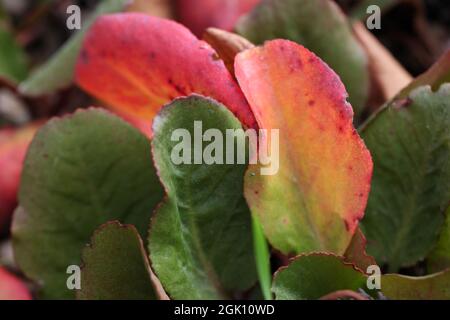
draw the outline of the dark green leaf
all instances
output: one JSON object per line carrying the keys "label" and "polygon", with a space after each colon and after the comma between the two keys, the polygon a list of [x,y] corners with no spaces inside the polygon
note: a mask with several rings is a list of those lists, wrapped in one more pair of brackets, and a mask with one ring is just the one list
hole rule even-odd
{"label": "dark green leaf", "polygon": [[373,157],[374,169],[371,193],[362,226],[368,241],[368,252],[373,255],[379,263],[388,263],[390,271],[396,271],[399,267],[412,265],[426,256],[435,244],[444,220],[444,212],[449,204],[450,190],[450,85],[444,85],[434,94],[429,87],[419,88],[412,92],[408,98],[393,101],[368,122],[362,130],[362,136]]}
{"label": "dark green leaf", "polygon": [[[251,218],[249,210],[243,196],[243,180],[246,164],[174,164],[171,158],[172,149],[181,142],[171,140],[174,129],[186,129],[194,138],[194,121],[202,121],[203,132],[211,128],[217,129],[225,136],[226,129],[242,129],[241,125],[231,112],[213,100],[194,95],[189,97],[176,100],[161,111],[154,123],[154,139],[152,143],[154,158],[161,179],[167,191],[167,199],[154,216],[150,233],[149,247],[152,266],[169,296],[174,299],[217,299],[229,297],[234,293],[249,288],[256,280],[256,271],[252,245]],[[244,131],[237,135],[243,137]],[[193,155],[189,155],[189,159],[193,160]]]}
{"label": "dark green leaf", "polygon": [[50,121],[38,132],[30,147],[25,163],[22,178],[19,201],[24,210],[17,212],[13,224],[13,237],[15,256],[19,265],[28,277],[42,285],[42,296],[46,298],[74,298],[74,293],[66,288],[66,270],[69,265],[80,265],[81,250],[89,240],[94,230],[102,224],[111,220],[119,220],[124,223],[134,224],[142,237],[146,237],[151,212],[162,199],[163,193],[152,164],[150,149],[150,143],[140,132],[117,117],[100,109],[91,109],[87,111],[78,111],[73,115]]}
{"label": "dark green leaf", "polygon": [[103,225],[95,231],[89,246],[84,249],[82,255],[82,261],[83,263],[81,281],[81,289],[76,296],[80,299],[93,300],[155,300],[157,296],[155,288],[152,282],[149,261],[140,236],[134,226],[130,225],[122,225],[117,222],[110,222]]}
{"label": "dark green leaf", "polygon": [[366,276],[352,265],[344,262],[343,258],[330,254],[319,253],[299,256],[293,259],[288,266],[280,269],[275,275],[272,289],[277,300],[291,300],[318,299],[330,293],[341,290],[347,290],[358,291],[358,289],[366,290]]}

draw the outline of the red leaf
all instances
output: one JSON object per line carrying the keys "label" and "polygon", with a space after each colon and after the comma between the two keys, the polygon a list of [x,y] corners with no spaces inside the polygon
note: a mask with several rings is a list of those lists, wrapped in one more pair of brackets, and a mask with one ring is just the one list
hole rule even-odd
{"label": "red leaf", "polygon": [[177,5],[178,17],[181,23],[182,23],[192,30],[197,36],[201,36],[208,27],[216,27],[227,31],[231,31],[240,17],[245,14],[251,11],[261,0],[177,0]]}
{"label": "red leaf", "polygon": [[0,216],[0,234],[4,231],[9,223],[11,215],[17,204],[17,195],[23,163],[28,146],[32,139],[38,127],[36,123],[20,129],[4,129],[0,130]]}
{"label": "red leaf", "polygon": [[15,276],[4,269],[5,268],[0,267],[0,300],[31,300],[32,298],[30,293],[28,289],[24,283],[19,279]]}
{"label": "red leaf", "polygon": [[76,78],[79,85],[84,89],[120,111],[151,120],[163,105],[178,97],[196,93],[211,97],[226,105],[241,121],[246,127],[255,127],[255,119],[238,85],[227,69],[223,61],[219,59],[215,51],[205,42],[197,39],[189,30],[175,22],[141,14],[129,13],[109,15],[99,18],[89,31],[76,67]]}

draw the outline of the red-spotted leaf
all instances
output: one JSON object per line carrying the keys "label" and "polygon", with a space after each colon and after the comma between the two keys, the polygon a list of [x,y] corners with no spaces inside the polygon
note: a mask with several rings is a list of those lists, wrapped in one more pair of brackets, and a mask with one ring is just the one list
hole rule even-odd
{"label": "red-spotted leaf", "polygon": [[374,258],[366,253],[366,246],[367,240],[362,232],[359,227],[355,233],[349,245],[344,254],[344,259],[346,262],[353,263],[357,267],[363,271],[367,272],[368,267],[373,265],[377,265],[377,264]]}
{"label": "red-spotted leaf", "polygon": [[4,129],[0,130],[0,233],[6,229],[12,213],[17,203],[17,195],[23,163],[28,146],[32,139],[39,125],[37,124],[33,124],[20,129]]}
{"label": "red-spotted leaf", "polygon": [[22,281],[2,267],[0,265],[0,300],[31,300],[31,295],[26,285]]}
{"label": "red-spotted leaf", "polygon": [[227,69],[223,61],[219,59],[215,51],[206,43],[197,39],[189,30],[175,22],[141,14],[129,13],[102,16],[91,28],[85,40],[76,69],[76,78],[79,85],[85,90],[119,110],[151,120],[162,106],[177,97],[197,93],[212,97],[228,106],[244,125],[251,127],[255,125],[254,118],[243,95],[234,79]]}
{"label": "red-spotted leaf", "polygon": [[[253,214],[258,214],[270,243],[285,253],[298,253],[322,250],[343,255],[364,212],[370,187],[372,171],[372,161],[369,153],[352,124],[352,108],[346,101],[347,94],[339,78],[330,68],[311,52],[296,43],[285,40],[274,40],[261,47],[249,50],[239,54],[236,59],[236,75],[256,117],[259,127],[265,129],[279,129],[279,171],[274,175],[260,175],[259,165],[251,166],[246,177],[245,194]],[[269,144],[277,142],[268,140]]]}
{"label": "red-spotted leaf", "polygon": [[262,0],[176,0],[178,20],[192,30],[194,34],[201,36],[204,31],[209,27],[215,27],[229,31],[233,29],[236,23],[240,17],[248,12],[256,6]]}

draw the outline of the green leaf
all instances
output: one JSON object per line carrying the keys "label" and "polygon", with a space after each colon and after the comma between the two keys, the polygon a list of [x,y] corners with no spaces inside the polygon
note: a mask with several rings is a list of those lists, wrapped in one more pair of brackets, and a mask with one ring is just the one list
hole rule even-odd
{"label": "green leaf", "polygon": [[446,212],[446,219],[443,227],[440,234],[439,239],[436,245],[433,250],[427,258],[428,273],[434,272],[438,272],[450,267],[450,206]]}
{"label": "green leaf", "polygon": [[[174,164],[171,155],[173,149],[181,142],[172,141],[172,135],[175,129],[187,130],[194,138],[194,121],[201,121],[203,130],[218,129],[225,139],[226,129],[242,129],[241,123],[224,106],[210,99],[194,95],[187,98],[178,99],[165,107],[155,119],[153,127],[154,137],[152,144],[154,160],[161,180],[167,191],[167,199],[157,211],[152,220],[149,243],[150,257],[154,270],[170,297],[174,299],[213,299],[230,298],[232,294],[247,289],[256,282],[256,270],[252,245],[251,216],[243,195],[243,180],[246,164]],[[242,130],[236,134],[241,138],[245,137]],[[191,161],[194,155],[188,154]],[[238,142],[232,140],[234,147]]]}
{"label": "green leaf", "polygon": [[248,15],[242,18],[237,25],[237,32],[256,44],[260,44],[267,40],[280,38],[294,41],[304,46],[312,51],[325,61],[340,77],[345,85],[349,94],[349,100],[354,108],[355,114],[359,115],[363,109],[368,95],[369,82],[368,63],[364,52],[352,33],[350,25],[339,8],[333,1],[325,0],[268,0],[263,2]]}
{"label": "green leaf", "polygon": [[13,241],[16,260],[28,277],[42,286],[42,298],[74,298],[74,292],[67,289],[66,284],[67,277],[66,270],[69,265],[80,265],[81,250],[89,240],[95,229],[107,221],[118,220],[124,223],[135,225],[142,237],[146,237],[146,232],[152,211],[164,196],[153,166],[150,151],[150,142],[140,132],[117,117],[101,109],[88,109],[63,118],[52,120],[39,130],[30,147],[24,166],[19,197],[19,203],[24,208],[16,213],[13,224]]}
{"label": "green leaf", "polygon": [[120,12],[128,2],[128,0],[103,0],[89,18],[82,18],[82,29],[75,34],[45,63],[32,72],[30,77],[20,84],[19,90],[23,94],[29,96],[36,96],[48,94],[68,86],[73,82],[75,63],[82,46],[82,42],[87,31],[98,16],[109,13]]}
{"label": "green leaf", "polygon": [[157,299],[156,291],[151,279],[151,273],[148,258],[141,238],[135,227],[131,225],[122,225],[117,222],[110,222],[103,225],[95,231],[89,246],[84,249],[82,255],[82,259],[83,265],[81,279],[81,289],[77,294],[77,298],[88,300],[153,300]]}
{"label": "green leaf", "polygon": [[20,46],[16,43],[14,38],[10,33],[0,26],[0,77],[6,78],[8,80],[14,82],[18,82],[22,80],[26,77],[27,73],[27,58],[24,52]]}
{"label": "green leaf", "polygon": [[427,85],[431,86],[432,90],[437,91],[441,85],[445,83],[450,82],[450,49],[439,58],[437,62],[432,65],[427,71],[418,77],[413,81],[404,89],[398,94],[397,98],[407,98],[411,91],[419,87]]}
{"label": "green leaf", "polygon": [[383,109],[362,128],[361,134],[372,155],[374,163],[374,172],[371,191],[365,217],[361,224],[368,241],[368,252],[373,255],[380,264],[387,263],[391,272],[403,266],[409,266],[426,257],[436,242],[444,220],[444,212],[450,202],[450,85],[443,85],[438,92],[434,93],[427,87],[418,88],[406,99],[394,100]]}
{"label": "green leaf", "polygon": [[362,289],[366,290],[366,276],[352,265],[344,262],[342,258],[331,254],[319,253],[299,256],[293,259],[288,266],[280,269],[275,275],[272,289],[275,295],[277,300],[301,300],[318,299],[330,293],[341,290],[347,290],[358,291],[358,289]]}
{"label": "green leaf", "polygon": [[386,297],[390,299],[401,300],[450,300],[450,270],[445,270],[447,271],[423,277],[412,277],[393,274],[383,275],[381,278],[381,290]]}

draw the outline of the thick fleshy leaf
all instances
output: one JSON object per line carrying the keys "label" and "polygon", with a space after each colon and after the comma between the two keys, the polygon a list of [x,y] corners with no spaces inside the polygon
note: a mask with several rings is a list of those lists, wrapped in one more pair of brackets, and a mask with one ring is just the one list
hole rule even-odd
{"label": "thick fleshy leaf", "polygon": [[246,179],[245,194],[253,214],[258,215],[271,244],[285,253],[301,253],[320,250],[343,254],[349,243],[358,224],[363,215],[370,187],[372,164],[369,152],[353,127],[351,106],[345,101],[346,92],[337,75],[315,55],[300,45],[286,40],[274,40],[266,43],[264,47],[252,49],[239,54],[236,59],[236,75],[256,117],[260,129],[279,129],[279,171],[274,175],[260,175],[259,165],[250,166]]}
{"label": "thick fleshy leaf", "polygon": [[445,270],[447,271],[423,277],[412,277],[393,274],[383,275],[381,279],[381,291],[387,298],[397,300],[450,300],[450,270]]}
{"label": "thick fleshy leaf", "polygon": [[429,87],[421,87],[412,92],[408,98],[392,101],[362,128],[361,133],[373,157],[374,165],[374,176],[366,214],[362,223],[363,231],[368,240],[368,252],[373,255],[379,264],[388,264],[389,271],[396,271],[399,267],[412,265],[425,257],[435,244],[444,220],[444,213],[450,202],[450,85],[443,85],[438,92],[433,93]]}
{"label": "thick fleshy leaf", "polygon": [[4,268],[0,266],[0,300],[31,300],[31,295],[27,287],[24,282],[23,282]]}
{"label": "thick fleshy leaf", "polygon": [[214,27],[228,31],[231,31],[240,17],[254,8],[262,0],[175,0],[179,21],[185,25],[198,36],[201,36],[206,29],[210,27]]}
{"label": "thick fleshy leaf", "polygon": [[27,62],[26,55],[16,42],[12,35],[0,25],[0,78],[4,78],[11,82],[17,82],[22,80],[26,77],[27,73]]}
{"label": "thick fleshy leaf", "polygon": [[349,245],[344,254],[344,258],[345,262],[351,263],[353,264],[364,272],[366,272],[369,266],[377,265],[377,264],[374,258],[366,253],[366,244],[367,242],[365,237],[359,227],[355,233]]}
{"label": "thick fleshy leaf", "polygon": [[155,287],[152,282],[150,267],[147,254],[144,248],[142,239],[134,226],[130,225],[122,225],[117,222],[108,222],[95,231],[89,246],[83,250],[82,257],[81,289],[77,294],[77,298],[88,300],[155,300],[157,296]]}
{"label": "thick fleshy leaf", "polygon": [[411,91],[417,88],[422,86],[429,85],[434,90],[438,90],[441,85],[445,83],[450,82],[450,49],[447,50],[431,68],[424,73],[418,77],[412,82],[404,89],[400,92],[397,98],[405,98],[409,95]]}
{"label": "thick fleshy leaf", "polygon": [[57,90],[62,89],[70,85],[73,81],[75,64],[86,32],[90,27],[95,19],[99,16],[107,13],[120,12],[130,0],[102,0],[93,14],[87,19],[82,18],[82,29],[71,37],[47,62],[33,71],[29,78],[22,82],[19,88],[22,94],[29,96],[38,96],[52,93]]}
{"label": "thick fleshy leaf", "polygon": [[[251,217],[243,195],[243,179],[246,165],[242,164],[174,164],[171,154],[179,143],[171,139],[175,129],[186,130],[197,143],[203,143],[195,135],[195,121],[201,121],[203,133],[210,129],[215,129],[225,136],[226,129],[241,129],[241,124],[226,108],[213,100],[194,95],[190,97],[178,99],[163,109],[154,121],[154,139],[152,143],[153,155],[160,178],[167,190],[167,198],[154,215],[150,231],[149,246],[151,262],[156,274],[170,297],[174,299],[217,299],[230,297],[235,293],[249,288],[256,280],[256,271],[252,245]],[[190,161],[202,155],[203,149],[186,154]],[[226,157],[225,142],[219,148]],[[242,138],[244,134],[242,130],[236,135]],[[238,143],[233,137],[233,146]]]}
{"label": "thick fleshy leaf", "polygon": [[442,229],[437,243],[430,254],[427,258],[427,265],[429,273],[438,272],[450,267],[450,206],[446,212],[446,219],[444,225]]}
{"label": "thick fleshy leaf", "polygon": [[45,298],[74,298],[74,292],[67,289],[66,284],[67,277],[66,270],[70,265],[79,265],[83,246],[88,243],[94,230],[102,224],[112,220],[119,220],[124,223],[134,224],[142,237],[146,236],[151,212],[162,199],[163,191],[152,165],[149,140],[134,128],[110,113],[100,109],[88,109],[63,118],[52,120],[39,130],[29,149],[23,172],[19,200],[22,209],[16,212],[13,223],[13,241],[16,260],[27,276],[42,286],[41,296]]}
{"label": "thick fleshy leaf", "polygon": [[286,267],[281,268],[275,275],[272,289],[277,300],[301,300],[318,299],[333,292],[343,290],[348,290],[357,291],[361,289],[368,291],[366,284],[367,280],[365,275],[351,264],[345,263],[341,257],[323,253],[299,256],[291,260],[290,264]]}
{"label": "thick fleshy leaf", "polygon": [[254,47],[254,45],[244,38],[236,34],[219,29],[213,28],[208,28],[204,34],[202,38],[214,48],[221,59],[223,60],[231,74],[235,75],[234,68],[234,64],[235,58],[237,54],[243,51]]}
{"label": "thick fleshy leaf", "polygon": [[237,26],[237,32],[256,44],[260,44],[267,40],[280,38],[294,41],[311,50],[327,63],[341,78],[349,93],[349,100],[358,116],[363,109],[368,95],[369,81],[367,59],[363,50],[353,35],[349,24],[344,15],[334,1],[326,0],[265,0],[248,15],[242,18]]}
{"label": "thick fleshy leaf", "polygon": [[87,36],[77,66],[77,82],[84,89],[117,109],[151,120],[155,116],[162,106],[177,97],[197,93],[212,97],[223,103],[247,126],[254,127],[254,118],[243,95],[234,79],[216,53],[207,43],[199,40],[186,28],[175,22],[141,14],[130,14],[106,15],[97,20]]}
{"label": "thick fleshy leaf", "polygon": [[0,213],[0,233],[6,230],[13,212],[17,204],[17,194],[19,187],[20,179],[23,163],[28,146],[32,139],[39,125],[40,124],[34,124],[18,129],[1,129],[0,132]]}

